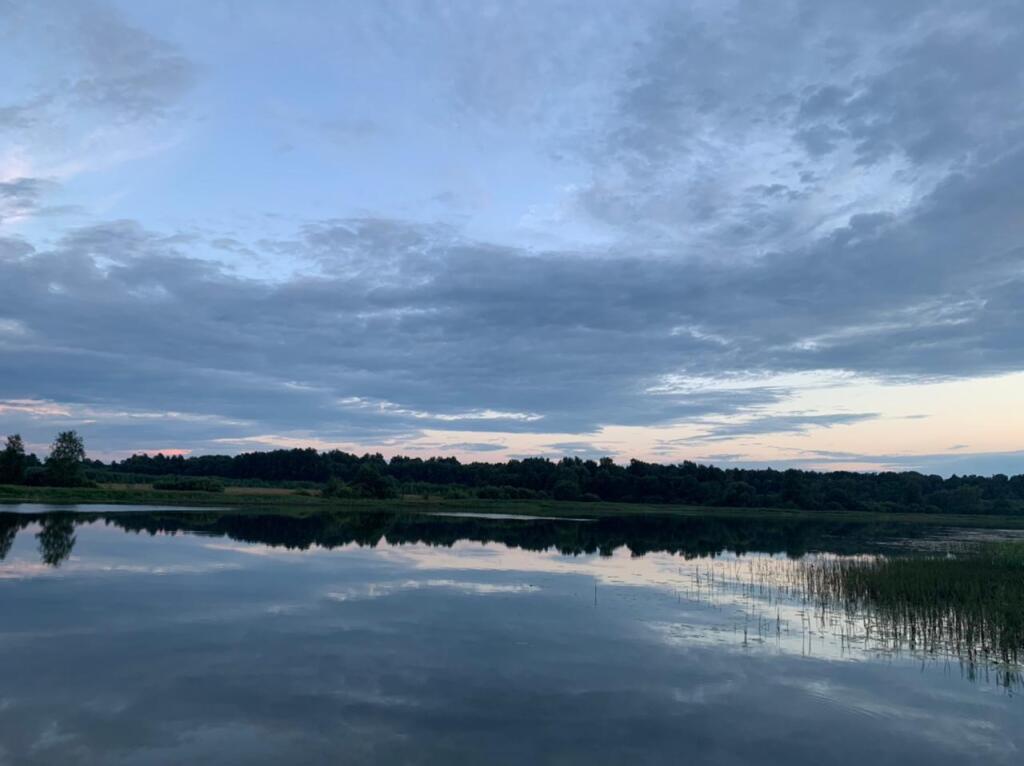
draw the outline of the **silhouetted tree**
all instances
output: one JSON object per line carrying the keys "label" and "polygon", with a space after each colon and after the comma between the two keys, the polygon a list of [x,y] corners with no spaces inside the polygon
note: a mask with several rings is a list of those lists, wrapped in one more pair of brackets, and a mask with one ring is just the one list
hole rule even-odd
{"label": "silhouetted tree", "polygon": [[27,462],[23,441],[19,433],[7,436],[5,449],[0,453],[0,483],[19,484],[24,481]]}
{"label": "silhouetted tree", "polygon": [[580,495],[580,490],[579,483],[573,479],[569,478],[563,478],[556,483],[553,488],[553,497],[557,500],[572,500],[577,499]]}
{"label": "silhouetted tree", "polygon": [[84,483],[84,477],[82,466],[86,456],[83,438],[72,430],[59,433],[52,445],[51,450],[45,464],[48,483],[57,486],[75,486]]}
{"label": "silhouetted tree", "polygon": [[354,489],[362,495],[366,497],[381,499],[390,499],[398,496],[398,490],[394,479],[384,475],[374,463],[364,463],[359,469],[352,484]]}
{"label": "silhouetted tree", "polygon": [[327,482],[322,491],[322,496],[325,497],[339,499],[351,498],[356,496],[356,492],[348,485],[336,478],[332,478]]}

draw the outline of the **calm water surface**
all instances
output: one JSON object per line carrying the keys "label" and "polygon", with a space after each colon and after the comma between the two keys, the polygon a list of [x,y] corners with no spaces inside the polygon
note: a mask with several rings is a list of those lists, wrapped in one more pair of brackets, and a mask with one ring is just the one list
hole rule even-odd
{"label": "calm water surface", "polygon": [[868,634],[858,617],[814,606],[796,584],[801,563],[838,555],[892,555],[949,542],[944,533],[887,525],[654,518],[587,522],[373,514],[322,514],[308,518],[142,509],[79,508],[80,513],[55,513],[39,506],[0,506],[0,764],[663,763],[1020,764],[1024,745],[1024,702],[998,665],[965,665],[954,650],[921,652]]}

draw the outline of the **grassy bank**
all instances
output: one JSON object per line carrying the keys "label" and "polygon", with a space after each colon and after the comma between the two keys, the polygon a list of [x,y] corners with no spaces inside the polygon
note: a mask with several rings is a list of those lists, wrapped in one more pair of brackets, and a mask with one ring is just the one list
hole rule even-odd
{"label": "grassy bank", "polygon": [[229,487],[223,492],[174,491],[154,489],[149,485],[128,484],[81,488],[35,487],[0,485],[0,503],[103,504],[167,505],[200,508],[235,508],[249,511],[262,510],[301,515],[327,509],[338,509],[394,511],[497,513],[515,515],[590,517],[645,515],[704,516],[742,518],[809,518],[872,522],[881,521],[934,525],[997,528],[1024,528],[1024,517],[1012,516],[786,510],[761,508],[718,508],[657,504],[561,501],[452,499],[433,498],[416,495],[393,500],[323,498],[311,491],[279,488]]}

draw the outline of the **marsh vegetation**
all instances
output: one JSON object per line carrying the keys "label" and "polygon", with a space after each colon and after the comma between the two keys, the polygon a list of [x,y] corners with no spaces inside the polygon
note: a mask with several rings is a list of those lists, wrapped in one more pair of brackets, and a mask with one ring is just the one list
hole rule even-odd
{"label": "marsh vegetation", "polygon": [[958,546],[944,552],[904,556],[882,556],[814,559],[802,567],[805,589],[819,609],[839,610],[862,624],[865,638],[880,648],[901,649],[936,656],[952,656],[965,660],[970,668],[995,664],[1006,682],[1020,683],[1019,665],[1024,649],[1024,543],[985,543]]}

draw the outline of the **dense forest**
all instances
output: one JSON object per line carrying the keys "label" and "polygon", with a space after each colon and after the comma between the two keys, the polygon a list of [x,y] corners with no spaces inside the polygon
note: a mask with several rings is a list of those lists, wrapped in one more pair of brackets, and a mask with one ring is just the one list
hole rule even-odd
{"label": "dense forest", "polygon": [[99,482],[149,483],[158,488],[217,492],[227,483],[274,485],[320,490],[328,498],[365,497],[385,499],[408,495],[510,500],[559,500],[669,503],[719,507],[754,507],[838,510],[907,511],[954,513],[1024,513],[1024,475],[962,476],[943,477],[912,472],[875,473],[725,468],[688,462],[665,465],[633,460],[625,467],[606,457],[596,461],[570,457],[555,461],[541,457],[492,463],[480,462],[463,463],[453,457],[384,457],[379,454],[357,455],[336,450],[294,449],[192,457],[138,454],[112,463],[86,459],[83,439],[73,431],[59,434],[45,462],[26,454],[19,435],[10,436],[0,456],[0,482],[70,486]]}
{"label": "dense forest", "polygon": [[529,458],[501,463],[463,463],[453,457],[419,458],[396,456],[389,460],[378,454],[356,455],[339,451],[319,452],[311,448],[244,453],[236,456],[214,455],[193,457],[136,455],[112,464],[92,463],[95,470],[132,476],[219,477],[228,480],[253,480],[263,482],[306,482],[326,485],[328,494],[392,497],[403,493],[491,499],[545,499],[694,504],[707,506],[871,510],[912,510],[954,513],[1024,513],[1024,475],[964,476],[943,477],[912,472],[893,473],[823,472],[789,470],[721,468],[688,462],[668,466],[634,460],[624,467],[607,458],[599,460]]}

